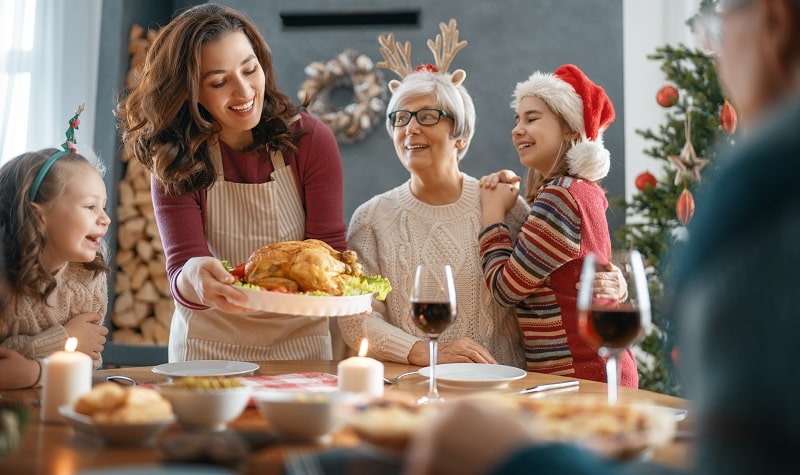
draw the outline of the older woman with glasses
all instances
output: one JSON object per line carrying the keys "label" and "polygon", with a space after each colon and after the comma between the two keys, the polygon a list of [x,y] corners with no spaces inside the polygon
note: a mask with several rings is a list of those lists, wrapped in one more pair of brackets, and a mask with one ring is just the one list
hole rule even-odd
{"label": "older woman with glasses", "polygon": [[[348,232],[348,247],[358,252],[367,273],[384,275],[392,282],[393,290],[384,302],[374,302],[373,313],[340,319],[340,328],[347,344],[355,350],[363,337],[369,338],[371,354],[382,359],[424,366],[430,361],[425,335],[411,322],[409,295],[416,265],[423,263],[445,263],[453,266],[458,298],[458,316],[450,328],[441,335],[437,361],[441,363],[465,362],[498,363],[524,368],[522,337],[512,308],[504,308],[495,303],[482,282],[477,237],[480,226],[479,189],[477,180],[459,170],[459,163],[466,153],[474,132],[475,112],[472,100],[464,86],[453,84],[452,75],[424,70],[407,75],[394,92],[388,106],[387,130],[392,138],[397,156],[411,176],[407,182],[364,203],[353,213]],[[521,198],[506,217],[509,225],[518,230],[529,209]]]}

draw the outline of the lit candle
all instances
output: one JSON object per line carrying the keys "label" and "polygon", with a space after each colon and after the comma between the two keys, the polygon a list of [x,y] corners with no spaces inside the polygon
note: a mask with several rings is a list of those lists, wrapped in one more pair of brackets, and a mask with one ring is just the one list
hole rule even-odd
{"label": "lit candle", "polygon": [[74,337],[69,337],[65,345],[65,351],[58,351],[44,359],[42,367],[42,379],[41,419],[46,422],[50,421],[55,422],[64,421],[59,412],[59,406],[74,403],[78,397],[91,391],[93,363],[91,358],[86,353],[75,351],[78,340]]}
{"label": "lit candle", "polygon": [[382,396],[384,391],[383,381],[384,373],[384,365],[380,362],[370,357],[366,357],[368,345],[367,340],[363,338],[359,352],[359,356],[349,358],[340,362],[337,367],[338,377],[338,390],[359,393],[364,393],[370,396]]}

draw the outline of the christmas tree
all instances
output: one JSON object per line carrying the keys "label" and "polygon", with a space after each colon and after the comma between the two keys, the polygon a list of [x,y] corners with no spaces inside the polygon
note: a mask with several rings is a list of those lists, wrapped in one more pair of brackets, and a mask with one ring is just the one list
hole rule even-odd
{"label": "christmas tree", "polygon": [[[714,167],[716,156],[722,141],[732,141],[736,126],[735,111],[725,98],[718,82],[713,58],[706,52],[680,44],[676,47],[667,45],[659,48],[648,59],[661,62],[666,84],[656,94],[657,103],[666,109],[665,122],[656,129],[635,130],[639,134],[653,144],[642,153],[665,162],[659,178],[646,171],[637,176],[635,182],[637,191],[627,203],[623,197],[611,203],[625,209],[627,221],[615,234],[621,246],[637,248],[648,262],[652,308],[653,331],[640,343],[637,358],[639,363],[641,388],[668,394],[682,395],[674,365],[677,355],[674,349],[675,323],[669,320],[665,311],[669,291],[664,285],[669,279],[671,257],[687,237],[685,226],[691,219],[695,207],[694,188]],[[712,2],[705,1],[701,7],[708,7]]]}

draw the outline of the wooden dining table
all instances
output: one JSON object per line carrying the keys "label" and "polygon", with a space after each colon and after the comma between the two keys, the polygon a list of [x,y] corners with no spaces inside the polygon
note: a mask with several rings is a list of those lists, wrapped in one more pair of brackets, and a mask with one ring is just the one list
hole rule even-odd
{"label": "wooden dining table", "polygon": [[[165,437],[182,433],[178,422],[160,435],[156,443],[144,446],[106,446],[97,442],[76,436],[71,427],[63,423],[45,423],[39,420],[40,387],[28,389],[0,391],[2,398],[23,401],[33,418],[24,429],[19,446],[10,453],[0,456],[0,471],[3,475],[20,474],[30,475],[43,474],[67,475],[94,470],[98,473],[116,468],[159,464],[167,462],[161,444]],[[320,443],[288,443],[277,440],[251,451],[235,471],[247,474],[281,474],[288,455],[300,451],[322,451],[335,448],[356,447],[362,443],[354,433],[345,427],[337,430]],[[337,361],[261,361],[255,375],[278,375],[292,373],[337,373]],[[678,467],[688,467],[692,445],[690,437],[677,437],[671,442],[654,450],[651,456],[654,461]],[[168,381],[168,377],[153,372],[151,367],[122,367],[94,371],[93,378],[95,384],[106,380],[107,376],[118,375],[126,376],[141,384],[155,384]],[[521,379],[510,381],[505,387],[482,390],[486,392],[508,393],[509,397],[525,397],[514,393],[519,390],[541,384],[571,379],[558,376],[529,372]],[[687,400],[657,393],[629,388],[620,388],[620,398],[645,399],[659,405],[675,408],[687,408]],[[254,407],[248,407],[239,418],[229,424],[228,431],[269,432],[269,424]],[[418,374],[412,374],[400,379],[397,384],[385,385],[385,393],[404,392],[418,397],[427,393],[428,379]],[[578,393],[604,395],[607,390],[606,384],[580,379]],[[451,401],[474,394],[476,390],[453,389],[439,384],[439,391],[445,399]],[[386,362],[384,376],[389,377],[418,370],[417,366]],[[686,419],[678,423],[678,434],[690,434],[692,419],[690,411]]]}

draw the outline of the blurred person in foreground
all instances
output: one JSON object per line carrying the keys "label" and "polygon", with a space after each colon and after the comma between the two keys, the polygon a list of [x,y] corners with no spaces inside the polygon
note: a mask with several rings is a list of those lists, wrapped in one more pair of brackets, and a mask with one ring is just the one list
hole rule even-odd
{"label": "blurred person in foreground", "polygon": [[[723,167],[704,191],[690,229],[690,240],[675,264],[671,312],[680,323],[680,362],[697,429],[695,456],[688,473],[727,474],[782,473],[798,465],[794,451],[800,444],[800,406],[796,401],[800,383],[793,375],[800,352],[793,350],[800,327],[794,297],[798,288],[800,261],[800,191],[795,182],[800,169],[800,135],[796,134],[800,116],[800,0],[722,0],[716,12],[702,15],[697,24],[705,33],[711,50],[717,54],[719,80],[738,112],[744,131],[742,141],[724,157]],[[657,468],[650,464],[620,465],[565,444],[537,444],[512,415],[466,401],[451,406],[414,440],[408,456],[407,473],[422,474],[532,473],[593,474],[630,472],[657,473]]]}

